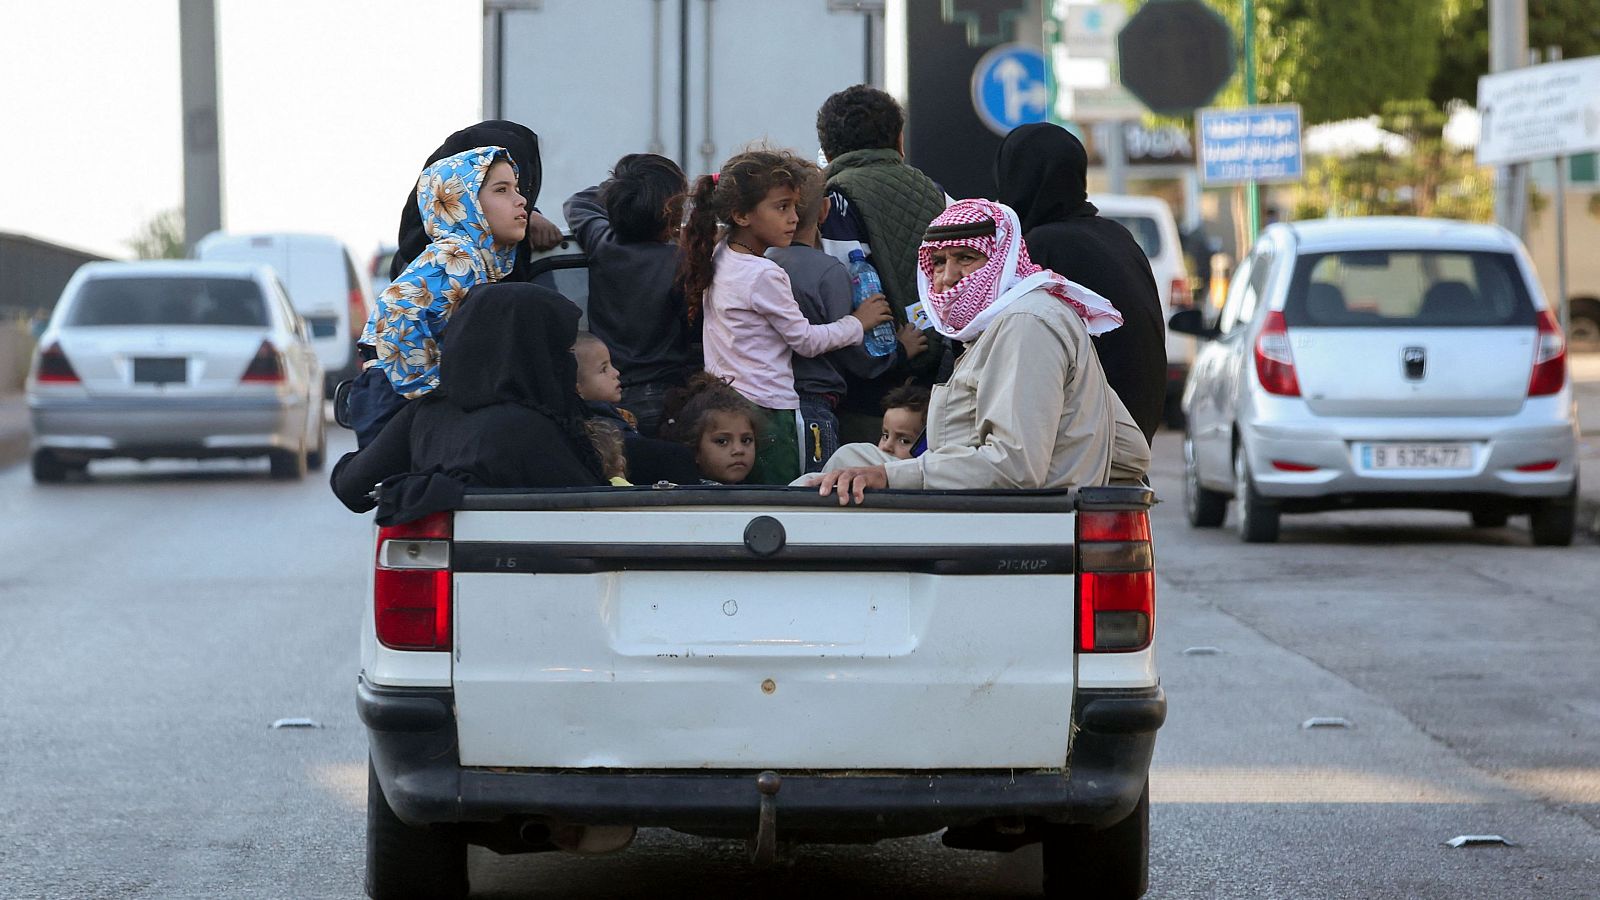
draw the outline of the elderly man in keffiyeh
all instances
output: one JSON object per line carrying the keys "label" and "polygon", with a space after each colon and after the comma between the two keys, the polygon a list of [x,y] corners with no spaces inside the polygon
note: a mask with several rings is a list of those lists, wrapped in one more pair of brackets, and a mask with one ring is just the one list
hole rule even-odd
{"label": "elderly man in keffiyeh", "polygon": [[900,461],[867,444],[850,444],[836,452],[823,473],[795,482],[819,486],[825,496],[837,488],[841,503],[860,499],[867,488],[948,489],[1062,488],[1139,481],[1149,466],[1149,446],[1123,404],[1110,389],[1090,338],[1120,326],[1121,316],[1107,299],[1030,261],[1016,215],[1008,206],[984,200],[964,200],[952,205],[931,223],[919,250],[919,288],[935,328],[943,336],[968,343],[948,382],[934,388],[928,414],[926,454]]}

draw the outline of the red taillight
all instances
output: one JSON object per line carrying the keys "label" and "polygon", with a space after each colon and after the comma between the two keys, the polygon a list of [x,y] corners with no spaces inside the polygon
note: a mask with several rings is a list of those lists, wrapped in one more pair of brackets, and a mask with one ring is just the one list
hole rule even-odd
{"label": "red taillight", "polygon": [[375,561],[374,596],[375,630],[378,640],[391,649],[414,651],[449,650],[451,645],[451,574],[449,563],[452,514],[443,511],[403,525],[380,528]]}
{"label": "red taillight", "polygon": [[1101,511],[1081,510],[1077,518],[1078,649],[1083,652],[1128,652],[1146,648],[1152,639],[1155,595],[1151,541],[1148,513],[1142,510]]}
{"label": "red taillight", "polygon": [[280,383],[284,381],[284,368],[281,356],[269,341],[264,340],[242,376],[241,381],[247,383]]}
{"label": "red taillight", "polygon": [[1565,340],[1553,315],[1548,309],[1539,312],[1535,357],[1528,390],[1529,396],[1539,396],[1557,393],[1566,381],[1566,351]]}
{"label": "red taillight", "polygon": [[1517,466],[1515,471],[1522,472],[1532,473],[1553,471],[1558,467],[1559,461],[1554,459],[1534,463]]}
{"label": "red taillight", "polygon": [[1300,473],[1317,471],[1320,467],[1280,460],[1273,460],[1272,465],[1276,470],[1288,472],[1296,472]]}
{"label": "red taillight", "polygon": [[79,383],[80,380],[59,343],[53,343],[41,352],[35,376],[38,383],[53,383],[58,384]]}
{"label": "red taillight", "polygon": [[1284,318],[1280,311],[1271,311],[1256,341],[1254,353],[1257,375],[1264,389],[1270,393],[1283,396],[1300,396],[1300,391],[1294,366],[1290,343]]}
{"label": "red taillight", "polygon": [[1172,311],[1193,308],[1193,299],[1189,280],[1186,276],[1172,279],[1169,304]]}
{"label": "red taillight", "polygon": [[347,303],[348,309],[348,325],[352,338],[359,340],[368,317],[361,290],[357,287],[350,287]]}

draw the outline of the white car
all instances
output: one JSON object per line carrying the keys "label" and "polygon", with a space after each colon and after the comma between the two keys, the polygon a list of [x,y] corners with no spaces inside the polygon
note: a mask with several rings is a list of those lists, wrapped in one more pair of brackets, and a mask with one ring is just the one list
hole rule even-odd
{"label": "white car", "polygon": [[330,397],[335,384],[359,375],[360,367],[355,346],[374,306],[367,280],[359,276],[346,248],[339,240],[329,235],[285,233],[231,234],[216,231],[198,242],[194,257],[206,261],[257,263],[271,266],[284,285],[293,306],[308,322],[314,347],[326,373],[325,390]]}
{"label": "white car", "polygon": [[1216,327],[1202,327],[1198,311],[1176,315],[1171,327],[1207,337],[1185,393],[1186,508],[1191,525],[1220,526],[1232,498],[1242,539],[1253,543],[1277,540],[1281,514],[1358,507],[1416,507],[1466,510],[1479,527],[1499,527],[1513,514],[1529,514],[1534,543],[1565,546],[1574,538],[1576,507],[1576,421],[1563,337],[1519,240],[1498,226],[1408,218],[1357,218],[1274,225],[1267,228],[1236,272]]}
{"label": "white car", "polygon": [[[1177,312],[1193,306],[1189,278],[1176,222],[1167,202],[1159,197],[1146,196],[1095,194],[1088,198],[1098,209],[1101,216],[1115,221],[1127,228],[1149,260],[1159,293],[1163,322]],[[1164,417],[1168,427],[1182,427],[1180,403],[1186,380],[1196,353],[1196,342],[1193,337],[1169,331],[1166,337],[1167,379],[1167,399]]]}
{"label": "white car", "polygon": [[97,262],[82,266],[67,285],[40,340],[25,388],[33,426],[33,479],[51,483],[85,470],[90,459],[120,457],[141,459],[268,456],[274,478],[298,478],[324,462],[325,436],[322,406],[323,372],[304,319],[295,312],[272,270],[260,265],[165,261],[161,262]]}

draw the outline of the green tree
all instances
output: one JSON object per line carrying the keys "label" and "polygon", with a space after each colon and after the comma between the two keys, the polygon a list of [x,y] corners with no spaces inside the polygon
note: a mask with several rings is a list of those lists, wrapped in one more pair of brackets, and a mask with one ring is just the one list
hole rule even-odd
{"label": "green tree", "polygon": [[1449,116],[1428,100],[1388,101],[1380,114],[1380,127],[1406,139],[1409,149],[1393,156],[1380,149],[1343,158],[1328,156],[1307,159],[1307,175],[1299,190],[1295,212],[1297,218],[1314,218],[1330,215],[1391,215],[1428,216],[1487,222],[1492,215],[1492,173],[1476,165],[1471,151],[1450,148],[1443,139],[1443,128]]}
{"label": "green tree", "polygon": [[187,255],[184,236],[185,226],[182,208],[172,208],[156,214],[143,224],[127,244],[139,259],[181,259]]}
{"label": "green tree", "polygon": [[[1438,68],[1427,94],[1441,106],[1453,99],[1476,103],[1477,78],[1489,72],[1487,0],[1453,0],[1447,6],[1443,23],[1444,41]],[[1558,45],[1567,59],[1600,54],[1600,6],[1593,0],[1528,0],[1529,46],[1540,50]]]}

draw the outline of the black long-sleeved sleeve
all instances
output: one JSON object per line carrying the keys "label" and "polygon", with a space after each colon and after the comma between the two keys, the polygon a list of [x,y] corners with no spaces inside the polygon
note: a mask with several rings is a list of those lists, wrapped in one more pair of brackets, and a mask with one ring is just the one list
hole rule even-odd
{"label": "black long-sleeved sleeve", "polygon": [[385,426],[373,442],[363,449],[345,454],[334,467],[329,482],[336,497],[353,512],[366,513],[377,505],[370,495],[375,485],[390,477],[408,472],[413,469],[410,448],[411,426],[419,404],[414,402],[405,405]]}

